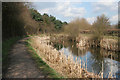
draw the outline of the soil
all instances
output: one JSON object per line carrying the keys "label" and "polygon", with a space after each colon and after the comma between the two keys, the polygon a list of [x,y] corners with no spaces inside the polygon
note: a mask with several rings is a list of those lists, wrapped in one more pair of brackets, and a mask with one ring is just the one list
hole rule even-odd
{"label": "soil", "polygon": [[37,67],[37,65],[33,59],[32,58],[30,54],[27,50],[28,50],[25,44],[26,44],[26,41],[25,40],[29,38],[25,38],[23,39],[18,41],[13,47],[10,52],[9,59],[10,57],[9,64],[6,74],[5,72],[5,78],[44,78],[47,76],[43,74],[41,70]]}

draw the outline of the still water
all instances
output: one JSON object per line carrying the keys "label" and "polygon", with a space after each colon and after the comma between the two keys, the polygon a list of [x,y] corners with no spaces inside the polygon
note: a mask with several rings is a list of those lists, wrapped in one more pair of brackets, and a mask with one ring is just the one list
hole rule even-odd
{"label": "still water", "polygon": [[[95,47],[93,48],[80,47],[78,49],[75,42],[65,41],[64,44],[60,42],[53,42],[55,48],[60,51],[65,52],[63,53],[67,56],[68,55],[72,55],[75,61],[76,57],[81,59],[82,68],[86,68],[87,70],[87,71],[97,73],[95,74],[100,74],[98,73],[103,72],[103,76],[104,78],[108,78],[109,75],[110,77],[110,75],[115,78],[120,78],[120,62],[118,57],[118,53],[120,52],[113,52],[104,50],[97,47],[96,49]],[[87,68],[86,67],[87,65]]]}

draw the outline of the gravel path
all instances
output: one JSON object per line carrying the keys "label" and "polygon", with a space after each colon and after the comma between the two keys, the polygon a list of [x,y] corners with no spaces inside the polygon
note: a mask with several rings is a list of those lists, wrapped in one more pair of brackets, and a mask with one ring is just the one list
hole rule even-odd
{"label": "gravel path", "polygon": [[7,71],[5,75],[5,78],[45,78],[45,74],[44,76],[42,73],[35,63],[30,55],[27,50],[27,47],[25,45],[25,41],[27,38],[20,40],[14,45],[12,50],[11,50],[10,54],[9,58],[10,56],[10,64]]}

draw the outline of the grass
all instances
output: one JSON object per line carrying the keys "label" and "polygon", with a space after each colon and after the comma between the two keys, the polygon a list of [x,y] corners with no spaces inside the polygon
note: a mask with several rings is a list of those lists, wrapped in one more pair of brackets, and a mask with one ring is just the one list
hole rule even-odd
{"label": "grass", "polygon": [[15,37],[11,38],[2,42],[2,63],[3,63],[2,67],[4,72],[3,71],[3,75],[6,70],[9,64],[9,57],[8,57],[10,49],[12,48],[13,44],[15,44],[17,40],[18,42],[18,40],[22,38],[20,37]]}
{"label": "grass", "polygon": [[109,39],[113,39],[118,40],[118,36],[104,36],[104,38]]}
{"label": "grass", "polygon": [[[102,37],[109,39],[114,39],[118,40],[118,36],[106,35],[105,35]],[[94,35],[92,34],[80,34],[81,36],[92,37]]]}
{"label": "grass", "polygon": [[59,74],[55,71],[55,70],[50,67],[48,67],[50,66],[46,64],[42,59],[43,58],[40,58],[36,52],[29,43],[30,39],[28,40],[27,41],[27,46],[29,49],[31,55],[37,64],[40,69],[43,73],[44,74],[50,78],[58,78],[56,79],[64,78]]}

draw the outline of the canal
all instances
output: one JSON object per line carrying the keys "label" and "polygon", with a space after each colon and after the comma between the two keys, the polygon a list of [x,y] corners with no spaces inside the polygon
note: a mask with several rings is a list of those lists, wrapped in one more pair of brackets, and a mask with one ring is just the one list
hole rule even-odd
{"label": "canal", "polygon": [[81,60],[80,64],[81,63],[82,65],[80,66],[90,72],[92,72],[96,74],[98,74],[104,77],[105,78],[107,78],[111,76],[115,78],[120,78],[120,62],[118,57],[118,53],[120,52],[114,52],[105,50],[98,47],[78,47],[76,46],[76,42],[66,41],[58,40],[60,41],[56,40],[54,41],[50,41],[52,42],[54,47],[59,51],[64,53],[67,57],[69,55],[73,56],[74,61],[75,60],[77,59],[78,61]]}

